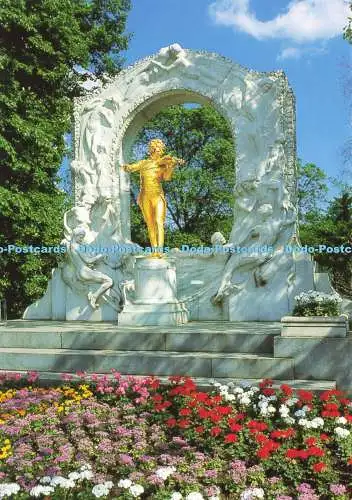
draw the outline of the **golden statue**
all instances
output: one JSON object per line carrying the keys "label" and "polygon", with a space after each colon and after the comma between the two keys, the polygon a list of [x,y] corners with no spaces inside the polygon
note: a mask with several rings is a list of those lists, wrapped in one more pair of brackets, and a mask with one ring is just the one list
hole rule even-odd
{"label": "golden statue", "polygon": [[[165,145],[163,141],[159,139],[154,139],[150,141],[148,146],[149,158],[133,164],[121,166],[127,172],[140,172],[140,191],[137,200],[147,226],[150,242],[152,247],[157,247],[161,249],[164,247],[164,228],[167,206],[161,182],[171,180],[173,171],[176,166],[185,164],[184,160],[178,158],[163,154],[165,150]],[[160,252],[154,252],[153,257],[161,257]]]}

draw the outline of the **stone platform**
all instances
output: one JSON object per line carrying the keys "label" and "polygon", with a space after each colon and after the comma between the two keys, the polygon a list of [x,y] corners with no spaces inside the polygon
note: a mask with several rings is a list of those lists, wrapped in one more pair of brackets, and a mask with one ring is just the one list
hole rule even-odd
{"label": "stone platform", "polygon": [[[35,321],[8,321],[6,325],[0,327],[0,371],[20,371],[37,370],[42,380],[52,381],[59,380],[62,372],[73,374],[80,370],[90,373],[109,373],[112,368],[125,375],[157,375],[163,379],[170,375],[187,375],[193,377],[199,386],[205,388],[211,387],[209,379],[225,382],[245,380],[257,385],[262,378],[272,378],[276,384],[287,383],[294,387],[318,391],[336,387],[336,377],[326,376],[334,372],[327,371],[326,365],[319,371],[319,357],[315,360],[311,370],[304,360],[305,356],[313,364],[308,352],[301,349],[297,352],[297,339],[283,339],[280,335],[281,331],[279,322],[193,322],[180,326],[117,327],[114,323]],[[296,341],[291,349],[288,341]],[[316,343],[320,339],[305,339]]]}

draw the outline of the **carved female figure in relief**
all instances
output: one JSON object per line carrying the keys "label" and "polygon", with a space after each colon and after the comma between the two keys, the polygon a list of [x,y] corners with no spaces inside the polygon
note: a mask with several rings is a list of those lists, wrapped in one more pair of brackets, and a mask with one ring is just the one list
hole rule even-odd
{"label": "carved female figure in relief", "polygon": [[[164,248],[164,226],[167,206],[161,182],[171,180],[173,170],[177,164],[181,165],[185,164],[184,160],[163,154],[165,150],[165,144],[159,139],[150,140],[149,147],[149,158],[130,165],[124,165],[122,168],[127,172],[140,172],[140,192],[138,196],[137,202],[142,211],[143,217],[147,225],[150,242],[152,247]],[[153,256],[160,257],[160,253],[154,253]]]}

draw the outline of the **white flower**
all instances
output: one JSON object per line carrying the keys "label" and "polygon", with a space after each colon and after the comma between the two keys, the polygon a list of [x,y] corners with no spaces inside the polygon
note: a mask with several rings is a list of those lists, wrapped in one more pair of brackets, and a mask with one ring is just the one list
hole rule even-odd
{"label": "white flower", "polygon": [[324,420],[320,417],[315,417],[312,421],[313,426],[314,428],[323,427],[324,425]]}
{"label": "white flower", "polygon": [[222,392],[228,392],[229,388],[227,385],[222,385],[219,387],[219,391]]}
{"label": "white flower", "polygon": [[10,496],[19,492],[21,488],[20,487],[17,483],[2,483],[4,484],[0,484],[0,498],[2,498],[6,496]]}
{"label": "white flower", "polygon": [[287,416],[289,417],[286,417],[283,419],[285,423],[288,423],[286,424],[291,425],[295,423],[295,419],[293,417]]}
{"label": "white flower", "polygon": [[289,408],[285,405],[281,405],[279,409],[279,412],[282,418],[284,418],[288,417],[290,412]]}
{"label": "white flower", "polygon": [[50,483],[52,478],[49,476],[46,476],[42,477],[39,481],[39,482],[44,484],[48,484]]}
{"label": "white flower", "polygon": [[268,408],[268,412],[272,414],[276,412],[276,408],[272,405],[269,405]]}
{"label": "white flower", "polygon": [[236,395],[232,394],[225,394],[225,400],[228,401],[232,401],[236,400]]}
{"label": "white flower", "polygon": [[302,418],[298,420],[298,425],[302,426],[303,427],[309,427],[309,421],[306,419]]}
{"label": "white flower", "polygon": [[81,474],[77,472],[72,472],[68,474],[68,478],[74,481],[77,480],[81,479]]}
{"label": "white flower", "polygon": [[83,464],[80,469],[81,471],[88,470],[92,470],[92,466],[88,463],[89,464]]}
{"label": "white flower", "polygon": [[338,437],[342,438],[343,439],[349,436],[350,435],[350,431],[344,428],[340,427],[336,427],[335,430],[334,430]]}
{"label": "white flower", "polygon": [[33,496],[38,497],[42,495],[48,495],[53,492],[54,492],[54,488],[50,486],[47,486],[37,485],[30,490],[30,495]]}
{"label": "white flower", "polygon": [[263,499],[264,497],[264,490],[261,488],[250,488],[241,493],[240,500],[244,500]]}
{"label": "white flower", "polygon": [[260,390],[260,388],[256,386],[252,386],[251,389],[253,392],[259,392]]}
{"label": "white flower", "polygon": [[141,495],[144,491],[144,490],[143,486],[137,484],[133,484],[135,485],[130,486],[129,490],[133,497],[137,497]]}
{"label": "white flower", "polygon": [[111,489],[114,485],[115,484],[111,481],[107,481],[103,484],[108,488]]}
{"label": "white flower", "polygon": [[169,467],[161,467],[158,469],[155,472],[157,476],[165,480],[173,473],[176,472],[176,468],[173,466]]}
{"label": "white flower", "polygon": [[109,489],[103,484],[99,484],[95,486],[94,486],[92,490],[92,494],[96,497],[98,497],[107,496],[109,493]]}
{"label": "white flower", "polygon": [[128,479],[121,479],[118,483],[118,487],[127,489],[128,487],[129,489],[132,484],[132,481]]}
{"label": "white flower", "polygon": [[221,387],[222,384],[218,382],[214,382],[213,386],[214,385],[216,387]]}
{"label": "white flower", "polygon": [[243,395],[239,400],[240,404],[241,404],[245,406],[251,405],[250,404],[251,402],[250,398],[249,398],[245,395]]}
{"label": "white flower", "polygon": [[304,409],[299,409],[301,410],[298,410],[293,414],[297,417],[304,417],[306,416],[306,412],[304,411],[302,410]]}
{"label": "white flower", "polygon": [[186,496],[186,500],[204,500],[204,498],[202,494],[198,492],[191,492]]}
{"label": "white flower", "polygon": [[54,487],[57,486],[68,489],[69,488],[73,488],[75,487],[75,483],[74,482],[72,479],[67,479],[61,476],[55,476],[51,478],[50,485]]}
{"label": "white flower", "polygon": [[344,425],[347,423],[347,419],[344,417],[339,417],[336,419],[336,423]]}
{"label": "white flower", "polygon": [[310,410],[310,408],[306,405],[304,406],[303,406],[302,410],[306,412],[309,412]]}
{"label": "white flower", "polygon": [[298,402],[300,400],[296,398],[291,398],[286,401],[286,405],[290,407],[291,406],[292,406]]}
{"label": "white flower", "polygon": [[170,500],[182,500],[182,494],[178,492],[174,492],[174,494],[173,492],[170,498]]}
{"label": "white flower", "polygon": [[236,387],[233,389],[233,393],[237,394],[241,394],[244,393],[244,389],[240,387]]}
{"label": "white flower", "polygon": [[93,478],[94,474],[89,470],[83,470],[80,474],[81,479],[88,479],[88,480]]}

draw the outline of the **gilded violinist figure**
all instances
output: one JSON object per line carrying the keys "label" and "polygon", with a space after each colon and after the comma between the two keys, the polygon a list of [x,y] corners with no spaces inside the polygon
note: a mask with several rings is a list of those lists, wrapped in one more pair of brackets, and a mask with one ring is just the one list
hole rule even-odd
{"label": "gilded violinist figure", "polygon": [[[152,247],[164,248],[164,228],[167,206],[161,182],[171,180],[174,168],[178,165],[184,165],[186,161],[169,155],[164,155],[165,145],[163,141],[159,139],[154,139],[149,142],[148,148],[149,158],[130,165],[124,165],[122,168],[127,172],[140,172],[140,190],[137,201],[142,213],[147,226],[150,242]],[[155,251],[153,257],[160,257],[163,255]]]}

